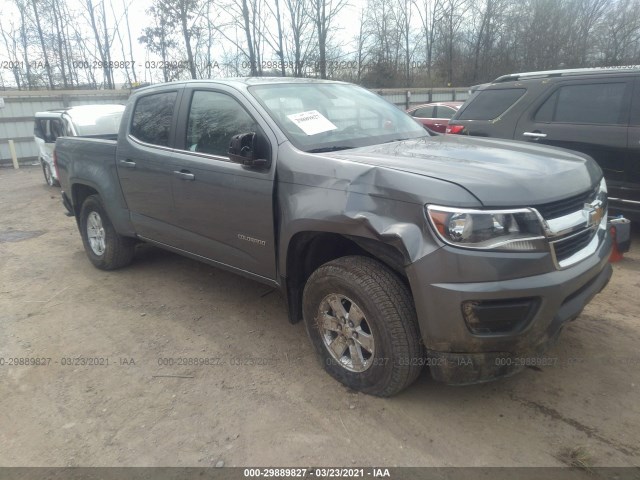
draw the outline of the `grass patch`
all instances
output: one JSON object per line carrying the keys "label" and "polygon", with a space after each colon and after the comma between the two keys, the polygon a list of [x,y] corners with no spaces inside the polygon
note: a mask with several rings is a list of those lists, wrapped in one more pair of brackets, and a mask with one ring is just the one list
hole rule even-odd
{"label": "grass patch", "polygon": [[590,454],[586,447],[580,446],[571,448],[567,447],[561,450],[558,456],[558,459],[570,467],[574,467],[591,473],[592,459]]}

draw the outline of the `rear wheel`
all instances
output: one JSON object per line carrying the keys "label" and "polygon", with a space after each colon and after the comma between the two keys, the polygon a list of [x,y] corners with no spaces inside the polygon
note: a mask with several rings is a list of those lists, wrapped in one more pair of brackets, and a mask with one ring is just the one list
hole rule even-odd
{"label": "rear wheel", "polygon": [[51,186],[55,186],[57,183],[55,179],[53,177],[50,165],[46,162],[42,161],[42,165],[44,177],[47,184],[47,185]]}
{"label": "rear wheel", "polygon": [[104,270],[110,270],[120,268],[130,264],[133,260],[135,245],[135,239],[117,234],[106,212],[98,195],[91,195],[83,202],[80,214],[80,230],[86,253],[93,265]]}
{"label": "rear wheel", "polygon": [[418,376],[421,370],[423,351],[412,297],[407,287],[394,272],[375,260],[359,256],[350,256],[334,260],[318,268],[310,277],[305,287],[303,298],[304,318],[308,334],[326,371],[336,379],[352,389],[379,396],[390,396],[399,392],[411,384]]}

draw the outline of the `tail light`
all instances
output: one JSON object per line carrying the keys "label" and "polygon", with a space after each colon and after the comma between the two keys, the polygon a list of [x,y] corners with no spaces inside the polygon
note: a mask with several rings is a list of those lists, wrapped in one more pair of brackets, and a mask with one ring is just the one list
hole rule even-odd
{"label": "tail light", "polygon": [[52,160],[57,179],[60,179],[59,171],[58,169],[57,154],[55,149],[54,148],[52,156]]}
{"label": "tail light", "polygon": [[464,131],[464,126],[462,125],[448,125],[446,128],[446,134],[460,134]]}

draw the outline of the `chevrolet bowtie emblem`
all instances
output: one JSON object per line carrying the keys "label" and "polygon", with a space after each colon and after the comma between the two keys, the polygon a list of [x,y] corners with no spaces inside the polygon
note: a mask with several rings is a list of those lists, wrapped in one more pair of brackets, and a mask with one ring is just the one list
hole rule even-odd
{"label": "chevrolet bowtie emblem", "polygon": [[594,202],[594,204],[584,204],[583,212],[586,218],[586,226],[588,227],[595,226],[599,225],[604,215],[604,210],[600,202]]}

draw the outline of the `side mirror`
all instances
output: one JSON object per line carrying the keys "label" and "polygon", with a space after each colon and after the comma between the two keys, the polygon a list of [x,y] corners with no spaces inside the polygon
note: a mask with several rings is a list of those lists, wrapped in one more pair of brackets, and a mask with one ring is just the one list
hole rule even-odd
{"label": "side mirror", "polygon": [[269,163],[266,158],[259,158],[257,151],[257,136],[255,132],[250,132],[234,135],[231,139],[228,154],[230,159],[234,162],[242,164],[246,166],[261,167],[266,167]]}

